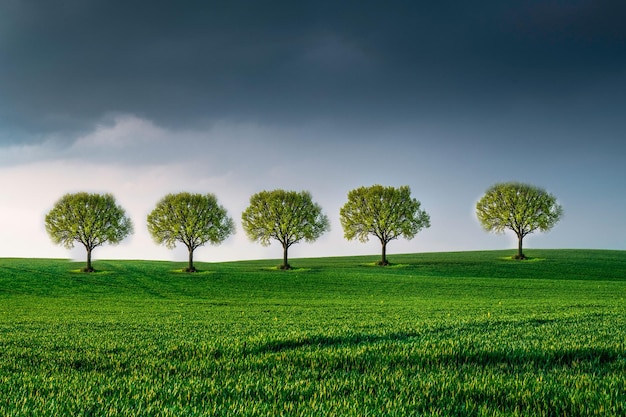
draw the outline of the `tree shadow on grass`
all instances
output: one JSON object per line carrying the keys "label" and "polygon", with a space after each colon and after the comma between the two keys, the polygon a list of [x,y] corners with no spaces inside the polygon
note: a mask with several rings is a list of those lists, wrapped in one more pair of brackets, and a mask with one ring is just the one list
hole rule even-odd
{"label": "tree shadow on grass", "polygon": [[179,269],[175,269],[168,271],[171,273],[176,274],[180,274],[192,277],[194,276],[201,275],[213,274],[216,272],[212,270],[199,270],[197,269],[193,271],[189,271],[185,268],[177,268]]}
{"label": "tree shadow on grass", "polygon": [[[448,353],[450,349],[444,349],[445,354],[434,349],[428,353],[418,350],[408,360],[428,366],[436,367],[445,366],[459,367],[463,366],[480,367],[509,367],[513,368],[522,367],[537,369],[542,369],[579,366],[586,363],[593,369],[609,366],[626,360],[626,354],[622,351],[608,348],[584,347],[569,349],[500,349],[496,348],[492,350],[473,346],[469,344],[459,346],[458,351],[453,353]],[[330,349],[360,347],[371,345],[384,344],[387,352],[393,354],[393,345],[400,345],[408,343],[422,344],[422,338],[437,331],[436,329],[423,332],[400,332],[381,335],[367,334],[354,334],[342,336],[327,336],[319,335],[299,337],[293,339],[279,340],[257,345],[245,350],[244,354],[268,354],[281,353],[303,349]],[[449,332],[450,328],[445,327],[438,330],[442,332]],[[381,355],[381,361],[387,360],[385,355]]]}
{"label": "tree shadow on grass", "polygon": [[396,263],[388,263],[383,265],[379,262],[369,262],[367,263],[363,263],[359,264],[360,266],[378,268],[381,270],[400,268],[404,268],[416,265],[420,265],[418,264]]}
{"label": "tree shadow on grass", "polygon": [[547,258],[533,257],[524,257],[523,259],[519,259],[514,255],[510,256],[500,257],[498,259],[505,261],[509,261],[517,263],[521,263],[521,264],[538,262],[547,260],[545,259]]}
{"label": "tree shadow on grass", "polygon": [[276,266],[272,267],[267,267],[261,268],[262,270],[269,271],[278,271],[286,273],[295,273],[309,271],[313,269],[311,268],[295,267],[291,267],[287,269],[285,269],[280,266]]}
{"label": "tree shadow on grass", "polygon": [[95,269],[87,270],[84,268],[80,268],[78,269],[74,269],[70,270],[70,273],[74,274],[87,275],[105,275],[114,273],[113,271],[107,270],[102,270],[98,269],[98,270]]}

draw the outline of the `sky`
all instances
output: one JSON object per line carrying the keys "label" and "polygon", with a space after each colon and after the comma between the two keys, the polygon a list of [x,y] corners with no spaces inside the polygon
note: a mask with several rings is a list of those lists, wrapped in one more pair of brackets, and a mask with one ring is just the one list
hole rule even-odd
{"label": "sky", "polygon": [[431,226],[411,240],[399,239],[388,244],[389,260],[396,253],[507,249],[516,247],[514,236],[485,233],[475,217],[475,204],[492,184],[507,181],[527,182],[554,194],[564,209],[563,219],[550,231],[525,237],[526,248],[586,248],[626,250],[626,24],[626,3],[620,0],[404,1],[230,1],[0,0],[0,257],[85,258],[84,247],[69,250],[53,244],[44,229],[44,217],[63,194],[82,191],[113,194],[135,225],[135,233],[118,245],[96,248],[93,259],[141,259],[186,260],[186,248],[170,250],[153,242],[146,228],[146,216],[165,194],[184,191],[215,194],[237,225],[236,233],[220,245],[197,248],[194,260],[209,262],[282,257],[281,247],[276,243],[268,247],[249,241],[240,225],[241,215],[253,193],[271,189],[308,190],[330,219],[331,230],[313,243],[302,242],[290,248],[290,257],[380,255],[380,242],[345,241],[338,214],[351,189],[368,185],[409,186],[431,218]]}

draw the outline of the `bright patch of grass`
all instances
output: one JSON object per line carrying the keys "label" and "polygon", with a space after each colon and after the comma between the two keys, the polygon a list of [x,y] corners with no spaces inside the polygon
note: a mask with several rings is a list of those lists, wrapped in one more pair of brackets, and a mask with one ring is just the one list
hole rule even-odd
{"label": "bright patch of grass", "polygon": [[0,414],[8,416],[98,415],[155,416],[206,415],[465,415],[480,416],[625,415],[626,407],[626,251],[527,250],[530,261],[504,261],[505,251],[390,255],[391,267],[369,266],[376,257],[293,259],[296,270],[275,271],[276,260],[197,264],[201,273],[180,273],[184,265],[153,261],[96,261],[96,274],[75,274],[81,263],[35,259],[0,259]]}

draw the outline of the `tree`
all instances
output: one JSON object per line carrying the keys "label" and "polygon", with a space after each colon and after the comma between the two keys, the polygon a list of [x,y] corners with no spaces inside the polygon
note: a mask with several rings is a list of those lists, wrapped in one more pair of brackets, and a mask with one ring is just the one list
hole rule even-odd
{"label": "tree", "polygon": [[116,204],[115,198],[110,194],[92,194],[84,192],[72,194],[67,194],[57,201],[53,208],[45,217],[45,228],[54,243],[64,245],[68,250],[74,247],[75,242],[79,242],[85,247],[87,254],[87,264],[83,272],[93,272],[91,257],[93,249],[106,243],[116,245],[133,232],[133,225],[130,219],[126,217],[124,209]]}
{"label": "tree", "polygon": [[514,230],[518,239],[518,254],[514,257],[518,259],[525,259],[522,247],[523,238],[536,230],[548,231],[556,224],[563,214],[563,209],[557,202],[555,197],[542,189],[531,185],[515,182],[497,183],[489,188],[481,199],[476,203],[476,212],[478,219],[485,230],[497,233],[503,233],[505,229]]}
{"label": "tree", "polygon": [[264,246],[268,246],[271,239],[279,241],[283,248],[283,263],[280,269],[291,269],[288,260],[288,250],[292,245],[304,240],[308,242],[312,242],[319,238],[322,234],[330,229],[328,218],[323,214],[320,206],[312,201],[311,193],[305,191],[301,192],[289,191],[279,189],[272,191],[263,191],[251,196],[249,205],[242,214],[242,225],[249,238],[253,241],[258,241]]}
{"label": "tree", "polygon": [[420,209],[421,202],[411,197],[411,191],[409,186],[402,186],[398,188],[374,185],[369,187],[362,187],[352,190],[348,194],[348,201],[340,210],[340,219],[344,232],[344,237],[349,240],[357,238],[362,242],[368,242],[370,234],[377,237],[382,245],[382,256],[379,265],[388,265],[386,254],[386,247],[389,242],[400,237],[411,239],[424,228],[430,227],[430,217],[426,212]]}
{"label": "tree", "polygon": [[170,249],[175,248],[178,241],[188,248],[188,266],[185,272],[195,272],[196,270],[193,264],[193,251],[208,242],[216,245],[222,242],[235,231],[234,222],[227,214],[226,209],[218,204],[216,197],[212,194],[193,194],[186,192],[175,194],[168,194],[159,201],[154,209],[147,217],[147,227],[154,240],[158,244],[163,244]]}

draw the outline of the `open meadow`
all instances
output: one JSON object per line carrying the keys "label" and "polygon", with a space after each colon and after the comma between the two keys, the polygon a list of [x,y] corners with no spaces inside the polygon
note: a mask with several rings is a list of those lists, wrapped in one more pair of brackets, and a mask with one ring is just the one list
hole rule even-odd
{"label": "open meadow", "polygon": [[200,273],[179,273],[186,264],[157,261],[94,261],[95,274],[79,273],[83,263],[38,259],[0,259],[0,416],[189,416],[193,415],[300,416],[434,415],[439,416],[553,416],[626,415],[626,251],[528,249],[526,262],[509,260],[512,251],[498,251],[389,255],[390,267],[374,266],[378,256],[290,260],[294,270],[276,271],[277,260],[195,264]]}

